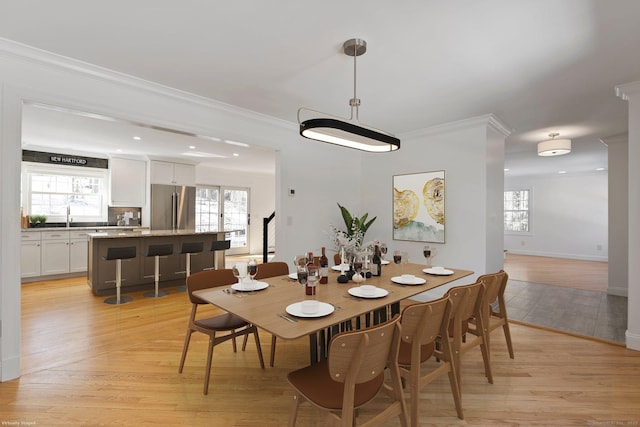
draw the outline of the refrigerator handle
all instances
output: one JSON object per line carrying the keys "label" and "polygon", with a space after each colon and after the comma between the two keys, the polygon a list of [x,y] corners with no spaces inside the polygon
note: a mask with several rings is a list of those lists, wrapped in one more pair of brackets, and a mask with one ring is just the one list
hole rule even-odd
{"label": "refrigerator handle", "polygon": [[177,198],[178,196],[176,192],[173,192],[171,198],[172,205],[171,214],[171,222],[172,230],[176,230],[176,229],[177,223],[176,225],[177,218],[176,220],[177,214]]}

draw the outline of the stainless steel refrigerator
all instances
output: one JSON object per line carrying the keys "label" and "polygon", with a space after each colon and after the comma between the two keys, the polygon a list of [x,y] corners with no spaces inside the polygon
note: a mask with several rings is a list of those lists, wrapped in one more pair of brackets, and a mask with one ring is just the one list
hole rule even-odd
{"label": "stainless steel refrigerator", "polygon": [[154,230],[191,230],[195,229],[195,211],[196,191],[195,187],[168,185],[158,184],[151,184],[151,218],[150,227]]}

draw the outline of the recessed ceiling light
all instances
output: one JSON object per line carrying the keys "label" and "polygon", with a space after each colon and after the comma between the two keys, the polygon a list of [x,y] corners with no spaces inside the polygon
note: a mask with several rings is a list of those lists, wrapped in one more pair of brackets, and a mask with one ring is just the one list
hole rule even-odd
{"label": "recessed ceiling light", "polygon": [[210,158],[224,158],[227,156],[209,153],[193,151],[191,151],[182,153],[180,155],[193,157]]}
{"label": "recessed ceiling light", "polygon": [[557,173],[561,174],[565,174],[568,172],[566,171],[562,170]]}
{"label": "recessed ceiling light", "polygon": [[234,158],[235,157],[239,157],[239,153],[233,153]]}
{"label": "recessed ceiling light", "polygon": [[245,143],[229,140],[223,140],[223,142],[227,144],[232,145],[248,148],[249,146],[250,145]]}
{"label": "recessed ceiling light", "polygon": [[117,152],[121,153],[124,151],[121,149],[117,149]]}
{"label": "recessed ceiling light", "polygon": [[141,140],[141,137],[137,136],[134,136],[133,139],[137,141]]}
{"label": "recessed ceiling light", "polygon": [[504,168],[504,172],[506,172],[510,170],[509,168]]}
{"label": "recessed ceiling light", "polygon": [[597,170],[595,171],[602,171],[606,169],[604,167],[600,167],[595,169]]}
{"label": "recessed ceiling light", "polygon": [[188,147],[191,149],[195,149],[196,147],[192,145]]}

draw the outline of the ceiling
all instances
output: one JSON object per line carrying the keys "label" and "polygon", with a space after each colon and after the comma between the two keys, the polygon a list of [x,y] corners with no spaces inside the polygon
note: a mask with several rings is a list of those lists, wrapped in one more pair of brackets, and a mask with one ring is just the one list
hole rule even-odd
{"label": "ceiling", "polygon": [[[31,0],[4,0],[0,6],[0,37],[295,123],[297,110],[301,106],[348,118],[348,101],[353,95],[353,59],[341,53],[342,42],[355,36],[368,41],[367,53],[357,59],[357,95],[362,101],[359,114],[361,122],[398,135],[435,125],[492,113],[513,130],[506,143],[508,174],[582,173],[607,166],[607,149],[600,139],[627,132],[627,102],[616,96],[614,86],[640,80],[640,24],[640,3],[636,0],[456,0],[442,1],[428,0],[286,1],[241,0],[230,2],[148,0],[97,2],[62,0],[47,2]],[[573,141],[573,153],[555,158],[538,158],[535,147],[553,131]],[[25,118],[24,142],[36,144],[53,135],[52,129],[36,130],[47,122],[41,116],[32,125],[29,116]],[[188,148],[180,147],[175,156],[196,145],[195,151],[241,149],[227,144],[189,144],[190,137],[163,131],[169,142],[178,137]],[[239,166],[250,164],[250,148],[237,158],[205,160]],[[71,138],[63,133],[60,118],[52,119],[60,138],[69,146]],[[109,130],[101,129],[104,147],[111,147]],[[132,145],[124,133],[127,123],[118,123],[120,137]],[[142,150],[161,150],[157,141],[150,149],[142,139]],[[159,132],[153,129],[137,127],[136,132]],[[34,119],[52,111],[34,113]],[[266,158],[264,151],[256,156],[261,161]]]}

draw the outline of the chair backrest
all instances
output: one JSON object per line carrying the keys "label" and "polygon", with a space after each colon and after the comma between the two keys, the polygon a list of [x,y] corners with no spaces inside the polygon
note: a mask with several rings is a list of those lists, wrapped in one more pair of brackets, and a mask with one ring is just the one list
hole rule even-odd
{"label": "chair backrest", "polygon": [[384,373],[385,367],[391,363],[396,363],[399,345],[400,323],[399,325],[400,316],[396,315],[393,319],[386,322],[369,328],[346,332],[336,335],[330,343],[328,359],[328,367],[332,379],[336,382],[358,384],[368,382]]}
{"label": "chair backrest", "polygon": [[181,254],[192,253],[196,253],[203,252],[204,250],[204,242],[183,242],[181,248],[180,252]]}
{"label": "chair backrest", "polygon": [[279,261],[272,262],[264,263],[258,265],[258,270],[255,279],[259,280],[261,279],[285,275],[289,275],[289,269],[287,263]]}
{"label": "chair backrest", "polygon": [[508,277],[507,273],[503,270],[501,270],[497,273],[487,274],[478,277],[478,281],[484,282],[485,288],[485,301],[489,304],[493,303],[498,297],[498,295],[503,294],[505,290]]}
{"label": "chair backrest", "polygon": [[452,315],[456,321],[462,321],[467,320],[474,316],[478,317],[481,315],[485,289],[483,282],[479,280],[472,284],[454,287],[450,288],[448,292],[444,295],[451,299],[452,305]]}
{"label": "chair backrest", "polygon": [[193,295],[194,291],[205,289],[231,285],[232,284],[237,283],[238,279],[233,274],[232,269],[218,269],[216,270],[207,270],[191,274],[186,280],[187,289],[190,300],[193,304],[205,304],[206,302],[199,299]]}
{"label": "chair backrest", "polygon": [[402,341],[412,345],[416,341],[418,347],[435,342],[438,337],[446,335],[452,308],[451,301],[446,295],[441,298],[436,300],[420,303],[413,304],[407,307],[403,310],[401,318],[402,332]]}

